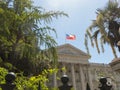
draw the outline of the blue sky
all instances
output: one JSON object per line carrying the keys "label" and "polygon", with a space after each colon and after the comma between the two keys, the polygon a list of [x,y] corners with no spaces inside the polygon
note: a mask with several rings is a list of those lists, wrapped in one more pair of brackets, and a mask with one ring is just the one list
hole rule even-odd
{"label": "blue sky", "polygon": [[[92,20],[96,18],[96,9],[101,8],[102,8],[107,4],[108,0],[34,0],[35,4],[39,6],[42,6],[45,10],[50,11],[48,10],[59,11],[63,11],[69,15],[69,17],[61,17],[57,19],[54,19],[50,26],[55,28],[57,32],[58,38],[57,36],[56,40],[59,46],[60,45],[67,43],[71,44],[81,50],[85,52],[86,52],[85,46],[84,43],[84,35],[86,30],[89,26],[91,24]],[[94,47],[93,49],[90,45],[89,48],[91,57],[92,58],[88,60],[91,62],[98,63],[103,63],[107,64],[111,62],[114,58],[114,56],[111,49],[107,44],[105,47],[105,52],[100,54],[98,54],[96,48]],[[68,40],[65,41],[65,35],[67,34],[75,34],[76,36],[76,40],[72,41]]]}

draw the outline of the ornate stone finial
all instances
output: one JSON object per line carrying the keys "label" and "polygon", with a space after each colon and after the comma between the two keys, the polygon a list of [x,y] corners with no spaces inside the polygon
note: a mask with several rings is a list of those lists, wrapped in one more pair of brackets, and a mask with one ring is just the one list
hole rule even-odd
{"label": "ornate stone finial", "polygon": [[107,82],[107,78],[105,77],[101,77],[103,78],[100,78],[99,82],[101,83],[98,88],[100,88],[100,90],[111,90],[112,86],[113,85],[108,85]]}
{"label": "ornate stone finial", "polygon": [[70,85],[68,85],[68,83],[69,79],[67,75],[63,75],[61,78],[61,83],[62,81],[63,85],[59,87],[59,90],[71,90],[72,86]]}
{"label": "ornate stone finial", "polygon": [[1,85],[2,90],[15,90],[13,89],[17,86],[13,83],[15,81],[16,77],[15,73],[11,72],[9,72],[5,77],[6,83],[5,84],[1,84],[0,87]]}
{"label": "ornate stone finial", "polygon": [[13,72],[9,72],[5,77],[6,83],[13,83],[15,81],[16,77],[15,73]]}

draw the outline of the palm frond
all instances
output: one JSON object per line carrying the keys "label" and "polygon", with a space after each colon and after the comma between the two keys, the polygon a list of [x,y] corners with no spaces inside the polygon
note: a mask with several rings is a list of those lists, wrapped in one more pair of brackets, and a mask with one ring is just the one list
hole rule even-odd
{"label": "palm frond", "polygon": [[111,43],[110,45],[112,50],[115,57],[116,59],[117,57],[117,55],[114,47]]}
{"label": "palm frond", "polygon": [[98,42],[97,38],[94,38],[95,43],[98,53],[100,53],[100,48],[99,50]]}
{"label": "palm frond", "polygon": [[40,18],[38,19],[43,20],[44,20],[45,23],[50,23],[54,17],[55,18],[58,19],[58,17],[64,16],[68,17],[69,16],[65,13],[61,11],[62,12],[58,11],[48,11],[50,12],[45,12],[40,14]]}
{"label": "palm frond", "polygon": [[86,49],[88,54],[89,54],[88,42],[88,36],[89,35],[85,34],[85,38],[84,42],[85,46]]}
{"label": "palm frond", "polygon": [[[100,38],[100,41],[102,52],[104,52],[104,47],[103,45],[107,43],[109,44],[112,49],[113,53],[115,56],[116,57],[117,57],[116,52],[114,47],[116,47],[118,40],[119,42],[120,37],[119,33],[118,35],[120,23],[120,12],[119,3],[116,1],[112,1],[108,2],[106,6],[104,8],[100,9],[101,8],[97,9],[96,13],[97,15],[96,20],[93,20],[91,25],[90,25],[86,31],[86,33],[88,37],[87,39],[90,39],[92,43],[94,41],[93,45],[95,42],[98,53],[100,53],[99,47],[99,43],[98,42]],[[114,24],[112,23],[115,22]]]}
{"label": "palm frond", "polygon": [[100,40],[102,52],[104,52],[104,38],[101,37]]}

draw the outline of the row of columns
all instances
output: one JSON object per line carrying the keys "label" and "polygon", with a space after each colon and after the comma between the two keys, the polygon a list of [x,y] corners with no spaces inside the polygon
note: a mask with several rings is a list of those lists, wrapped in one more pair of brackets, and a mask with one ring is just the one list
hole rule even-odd
{"label": "row of columns", "polygon": [[[88,68],[87,72],[88,70],[87,75],[88,73],[88,81],[85,81],[85,76],[83,70],[83,66],[81,65],[79,65],[79,69],[78,67],[80,74],[81,85],[79,86],[81,86],[81,90],[86,90],[86,84],[89,83],[91,90],[93,90],[93,87],[91,73],[89,67]],[[72,63],[71,64],[71,69],[72,79],[74,90],[77,90],[76,85],[76,76],[75,78],[76,74],[75,76],[75,70],[74,65],[76,64]],[[56,72],[54,75],[54,86],[57,87]],[[66,73],[64,72],[63,72],[64,74]],[[65,64],[64,65],[65,67]],[[68,76],[69,76],[69,75],[68,74]]]}

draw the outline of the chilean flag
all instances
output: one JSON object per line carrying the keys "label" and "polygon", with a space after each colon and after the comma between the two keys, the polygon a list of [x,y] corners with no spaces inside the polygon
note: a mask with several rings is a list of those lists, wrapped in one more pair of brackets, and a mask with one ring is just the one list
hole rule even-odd
{"label": "chilean flag", "polygon": [[75,40],[76,38],[76,36],[72,34],[66,34],[66,39],[71,40]]}

